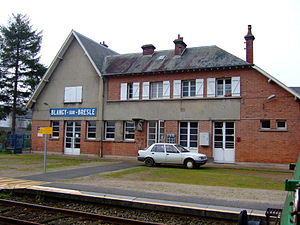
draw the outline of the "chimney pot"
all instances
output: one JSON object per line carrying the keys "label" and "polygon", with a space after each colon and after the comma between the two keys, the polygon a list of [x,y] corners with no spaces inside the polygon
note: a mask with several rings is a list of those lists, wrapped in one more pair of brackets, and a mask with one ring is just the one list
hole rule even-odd
{"label": "chimney pot", "polygon": [[154,54],[154,50],[156,49],[154,45],[150,44],[145,44],[147,45],[143,45],[141,48],[143,49],[143,55],[150,55]]}
{"label": "chimney pot", "polygon": [[180,34],[178,34],[178,38],[173,41],[175,45],[175,49],[174,54],[177,55],[182,55],[182,54],[186,48],[186,46],[187,46],[183,40],[183,37],[180,37]]}
{"label": "chimney pot", "polygon": [[253,64],[254,60],[253,53],[253,42],[255,38],[251,31],[252,27],[251,25],[248,25],[248,32],[246,36],[244,36],[244,37],[246,41],[246,61],[249,63]]}

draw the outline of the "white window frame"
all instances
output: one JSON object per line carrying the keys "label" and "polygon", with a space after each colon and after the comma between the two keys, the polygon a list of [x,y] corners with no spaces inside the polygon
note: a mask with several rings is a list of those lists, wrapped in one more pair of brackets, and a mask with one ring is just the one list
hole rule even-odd
{"label": "white window frame", "polygon": [[[132,121],[125,121],[124,124],[124,140],[129,141],[134,141],[135,139],[135,123]],[[128,135],[133,135],[133,138],[128,138],[127,134]],[[130,124],[132,126],[127,126]]]}
{"label": "white window frame", "polygon": [[[277,130],[287,130],[287,124],[286,120],[276,120],[276,126]],[[280,123],[284,123],[285,126],[283,127],[277,125]]]}
{"label": "white window frame", "polygon": [[[90,120],[92,121],[86,121],[86,132],[87,130],[86,138],[90,140],[92,140],[96,139],[97,131],[96,125],[96,121],[94,120]],[[89,137],[90,134],[94,134],[95,137]],[[93,129],[96,131],[91,131],[91,129]],[[91,122],[93,123],[95,124],[91,124]]]}
{"label": "white window frame", "polygon": [[81,103],[82,101],[82,86],[73,86],[71,87],[65,87],[64,92],[64,103]]}
{"label": "white window frame", "polygon": [[163,87],[164,86],[162,81],[158,81],[160,82],[151,82],[150,85],[150,98],[153,99],[162,99],[163,97],[163,92],[164,94]]}
{"label": "white window frame", "polygon": [[[55,121],[51,121],[51,126],[53,129],[53,131],[51,137],[53,139],[59,139],[60,122],[57,120],[53,120]],[[58,135],[54,135],[54,133],[58,133]],[[59,124],[54,124],[54,123],[58,123]]]}
{"label": "white window frame", "polygon": [[[182,98],[193,97],[197,96],[196,95],[196,81],[195,79],[193,80],[182,80],[181,83],[182,87],[181,85],[181,94]],[[187,92],[183,89],[187,88]],[[186,93],[188,94],[184,96],[184,93]],[[194,83],[192,86],[192,82]],[[191,90],[194,89],[193,91]]]}
{"label": "white window frame", "polygon": [[[220,79],[216,79],[216,89],[215,87],[216,92],[216,96],[219,97],[227,97],[232,96],[232,82],[231,78],[222,78]],[[220,85],[222,87],[221,92],[222,93],[219,93],[219,89]],[[229,84],[226,82],[230,82]],[[221,84],[218,83],[220,82]]]}
{"label": "white window frame", "polygon": [[[198,148],[199,142],[198,138],[199,132],[199,123],[196,121],[180,121],[179,124],[179,143],[183,146],[189,148],[194,149]],[[191,123],[197,123],[197,133],[195,134],[191,134]],[[193,135],[197,137],[196,146],[197,147],[191,147],[190,144],[191,140],[191,136],[193,136]],[[182,123],[187,123],[187,127],[183,127],[187,129],[187,133],[185,134],[181,134],[181,128],[183,128],[181,124]],[[183,135],[187,136],[187,140],[181,140],[181,136]],[[185,141],[187,142],[187,146],[182,145],[181,142],[181,141]]]}
{"label": "white window frame", "polygon": [[139,82],[134,82],[132,83],[121,83],[120,88],[120,100],[138,100],[139,98]]}
{"label": "white window frame", "polygon": [[[105,140],[115,140],[115,130],[116,132],[115,127],[115,121],[106,121],[105,124]],[[111,137],[107,137],[108,134],[113,134],[113,138]],[[108,129],[113,129],[113,131],[108,131]]]}
{"label": "white window frame", "polygon": [[[241,93],[240,88],[240,77],[227,77],[225,78],[207,78],[207,96],[208,98],[213,97],[240,97]],[[222,85],[222,88],[220,93],[217,92],[221,89],[218,88]],[[222,84],[217,84],[219,83],[217,82],[222,82]],[[230,84],[226,84],[226,82],[230,82]]]}

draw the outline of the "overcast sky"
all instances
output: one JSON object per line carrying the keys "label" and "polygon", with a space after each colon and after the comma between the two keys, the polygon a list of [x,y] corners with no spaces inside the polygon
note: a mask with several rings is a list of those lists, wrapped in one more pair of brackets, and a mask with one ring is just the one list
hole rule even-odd
{"label": "overcast sky", "polygon": [[245,50],[244,37],[247,32],[248,23],[252,25],[252,32],[255,37],[254,46],[254,63],[288,86],[300,86],[300,0],[294,0],[196,0],[153,0],[149,1],[137,0],[87,0],[83,1],[71,0],[50,0],[46,1],[36,0],[11,0],[1,2],[0,13],[0,25],[6,25],[9,17],[13,13],[20,13],[28,15],[34,28],[43,31],[43,40],[41,53],[43,62],[48,67],[72,29],[98,42],[105,41],[111,49],[119,53],[125,53],[140,52],[143,44],[153,44],[157,50],[170,49],[174,47],[173,41],[180,33],[188,47],[215,45],[245,60]]}

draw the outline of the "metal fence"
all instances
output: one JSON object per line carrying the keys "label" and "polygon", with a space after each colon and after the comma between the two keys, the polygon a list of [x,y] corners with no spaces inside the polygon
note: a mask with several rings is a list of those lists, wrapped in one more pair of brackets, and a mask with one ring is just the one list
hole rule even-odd
{"label": "metal fence", "polygon": [[31,148],[31,135],[29,134],[10,134],[7,136],[6,145],[6,149],[13,149],[14,151],[14,153],[22,153],[22,150],[25,149]]}

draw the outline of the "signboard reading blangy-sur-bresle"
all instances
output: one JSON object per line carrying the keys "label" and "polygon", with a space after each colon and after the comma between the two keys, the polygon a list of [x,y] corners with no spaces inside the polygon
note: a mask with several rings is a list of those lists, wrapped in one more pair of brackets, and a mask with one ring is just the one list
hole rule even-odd
{"label": "signboard reading blangy-sur-bresle", "polygon": [[53,117],[96,117],[97,113],[97,108],[50,108],[50,116]]}

